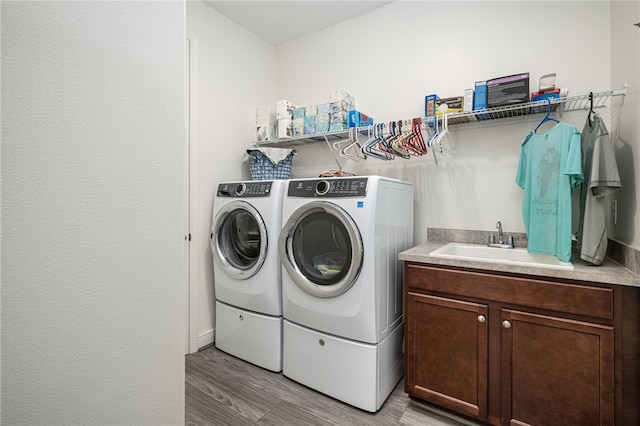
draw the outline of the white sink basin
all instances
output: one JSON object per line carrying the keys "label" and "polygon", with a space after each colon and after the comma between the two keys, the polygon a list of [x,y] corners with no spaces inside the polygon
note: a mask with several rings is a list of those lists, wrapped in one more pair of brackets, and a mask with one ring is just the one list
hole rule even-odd
{"label": "white sink basin", "polygon": [[530,253],[524,248],[507,249],[490,247],[483,245],[459,243],[449,243],[430,253],[431,256],[442,258],[482,262],[530,267],[535,267],[552,269],[573,270],[573,264],[560,261],[555,256],[546,254],[536,254]]}

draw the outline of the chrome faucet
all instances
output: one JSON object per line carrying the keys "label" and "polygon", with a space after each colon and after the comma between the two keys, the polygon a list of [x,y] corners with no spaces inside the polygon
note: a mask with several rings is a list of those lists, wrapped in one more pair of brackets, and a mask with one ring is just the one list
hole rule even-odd
{"label": "chrome faucet", "polygon": [[497,244],[495,235],[490,234],[488,238],[488,247],[505,248],[515,248],[515,236],[509,236],[508,243],[505,244],[503,231],[502,224],[499,220],[496,225],[496,229],[498,229],[498,240]]}

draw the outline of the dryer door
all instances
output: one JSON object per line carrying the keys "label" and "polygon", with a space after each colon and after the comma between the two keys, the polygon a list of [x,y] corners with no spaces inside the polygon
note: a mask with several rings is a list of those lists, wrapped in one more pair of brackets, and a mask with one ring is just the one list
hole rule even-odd
{"label": "dryer door", "polygon": [[285,224],[279,238],[279,252],[281,261],[290,276],[300,289],[314,296],[321,297],[335,297],[345,292],[354,284],[361,270],[363,257],[363,246],[361,236],[356,224],[342,208],[329,202],[319,201],[306,204],[295,211]]}
{"label": "dryer door", "polygon": [[249,203],[237,200],[228,204],[219,211],[213,222],[211,237],[211,246],[214,258],[230,277],[240,280],[245,280],[256,274],[265,261],[268,243],[266,226],[258,211]]}

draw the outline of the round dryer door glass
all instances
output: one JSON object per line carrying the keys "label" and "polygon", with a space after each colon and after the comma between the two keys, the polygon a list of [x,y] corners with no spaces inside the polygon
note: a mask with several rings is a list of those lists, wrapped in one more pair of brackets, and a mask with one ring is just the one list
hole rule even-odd
{"label": "round dryer door glass", "polygon": [[214,232],[212,238],[212,248],[214,255],[227,274],[239,279],[247,279],[255,274],[263,264],[266,254],[267,237],[265,225],[257,211],[248,203],[240,201],[229,205],[218,213],[214,225]]}
{"label": "round dryer door glass", "polygon": [[335,297],[347,291],[354,283],[361,269],[363,246],[356,223],[339,207],[326,202],[313,202],[298,209],[291,217],[284,228],[290,230],[281,234],[279,248],[283,264],[298,287],[310,294],[320,297]]}

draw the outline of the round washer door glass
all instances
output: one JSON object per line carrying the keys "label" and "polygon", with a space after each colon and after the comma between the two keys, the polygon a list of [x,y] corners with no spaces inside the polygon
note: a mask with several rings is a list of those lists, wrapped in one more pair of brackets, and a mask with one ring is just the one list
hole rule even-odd
{"label": "round washer door glass", "polygon": [[303,206],[293,213],[284,227],[279,239],[279,251],[283,265],[299,288],[312,295],[319,297],[335,297],[347,291],[353,284],[357,278],[361,269],[363,254],[362,239],[356,224],[344,210],[334,204],[326,202],[313,202]]}
{"label": "round washer door glass", "polygon": [[225,206],[219,211],[214,221],[214,227],[211,239],[211,244],[213,255],[227,274],[237,279],[247,279],[256,274],[264,262],[266,256],[267,240],[267,234],[265,225],[257,210],[250,204],[243,201],[236,201]]}

